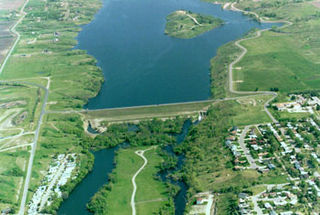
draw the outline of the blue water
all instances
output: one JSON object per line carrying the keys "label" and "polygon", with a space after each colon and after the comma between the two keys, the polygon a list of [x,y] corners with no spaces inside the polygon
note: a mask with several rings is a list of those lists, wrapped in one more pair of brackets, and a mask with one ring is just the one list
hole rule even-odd
{"label": "blue water", "polygon": [[76,187],[70,194],[68,198],[63,201],[57,213],[59,215],[88,215],[92,214],[87,210],[86,205],[90,200],[93,196],[102,186],[108,182],[108,176],[112,171],[114,167],[113,160],[114,162],[115,151],[118,148],[109,148],[111,149],[106,149],[98,151],[93,153],[95,157],[94,165],[92,170]]}
{"label": "blue water", "polygon": [[[215,56],[218,48],[224,44],[241,37],[252,28],[264,28],[269,27],[273,24],[261,24],[238,12],[222,10],[220,5],[216,5],[198,0],[104,0],[104,6],[97,14],[92,22],[84,27],[77,38],[79,43],[77,48],[86,50],[98,60],[98,65],[102,68],[105,80],[100,92],[97,97],[90,99],[85,108],[92,109],[131,106],[203,100],[210,98],[210,77],[209,73],[210,59]],[[194,12],[216,16],[224,20],[225,25],[192,39],[182,39],[172,38],[164,34],[166,16],[172,12],[181,9],[190,10]]]}

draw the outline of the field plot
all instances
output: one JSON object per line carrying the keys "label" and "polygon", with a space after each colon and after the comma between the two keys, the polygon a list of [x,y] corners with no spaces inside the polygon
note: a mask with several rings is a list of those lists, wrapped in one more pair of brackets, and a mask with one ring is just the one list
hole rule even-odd
{"label": "field plot", "polygon": [[19,7],[23,4],[24,0],[2,0],[0,3],[0,10],[15,10],[19,9]]}
{"label": "field plot", "polygon": [[0,66],[6,55],[10,49],[13,43],[15,38],[16,38],[15,35],[10,32],[10,28],[14,23],[17,18],[16,15],[18,10],[22,5],[24,1],[25,0],[4,0],[0,1]]}

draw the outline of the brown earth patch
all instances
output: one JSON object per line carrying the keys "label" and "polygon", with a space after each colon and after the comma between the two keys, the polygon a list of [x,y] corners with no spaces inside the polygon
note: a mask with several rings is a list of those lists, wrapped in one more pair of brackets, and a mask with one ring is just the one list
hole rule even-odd
{"label": "brown earth patch", "polygon": [[320,8],[320,1],[315,1],[311,3],[315,6],[315,7]]}
{"label": "brown earth patch", "polygon": [[0,10],[15,10],[19,9],[22,5],[24,1],[25,0],[1,0],[0,3]]}

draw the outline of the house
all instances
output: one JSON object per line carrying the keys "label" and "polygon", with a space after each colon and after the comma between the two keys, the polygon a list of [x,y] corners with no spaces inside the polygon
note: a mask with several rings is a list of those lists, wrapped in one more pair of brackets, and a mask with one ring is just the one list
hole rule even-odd
{"label": "house", "polygon": [[267,165],[270,170],[271,168],[271,170],[276,168],[275,165],[274,165],[271,163],[270,163]]}
{"label": "house", "polygon": [[244,199],[248,197],[248,194],[246,193],[240,193],[239,192],[238,197]]}
{"label": "house", "polygon": [[273,210],[268,214],[271,215],[279,215]]}
{"label": "house", "polygon": [[267,209],[271,209],[272,207],[270,203],[268,202],[264,204],[264,207]]}
{"label": "house", "polygon": [[204,199],[200,198],[197,198],[196,201],[197,206],[198,205],[202,205],[204,203]]}
{"label": "house", "polygon": [[235,141],[236,139],[236,137],[234,136],[230,136],[226,138],[227,140],[231,141]]}
{"label": "house", "polygon": [[292,215],[294,213],[292,211],[289,211],[285,212],[281,212],[280,215]]}

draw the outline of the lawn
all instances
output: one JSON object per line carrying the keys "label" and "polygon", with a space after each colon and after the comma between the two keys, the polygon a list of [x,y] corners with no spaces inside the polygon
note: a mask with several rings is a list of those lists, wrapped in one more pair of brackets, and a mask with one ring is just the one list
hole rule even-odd
{"label": "lawn", "polygon": [[146,215],[157,213],[159,209],[163,206],[168,199],[167,190],[165,185],[155,178],[159,170],[160,164],[164,161],[158,153],[157,148],[149,151],[145,152],[145,156],[148,160],[148,164],[142,172],[137,176],[136,181],[138,187],[136,195],[136,202],[137,214]]}
{"label": "lawn", "polygon": [[[143,160],[139,156],[135,154],[135,150],[146,149],[148,147],[133,148],[121,149],[117,152],[116,163],[116,167],[111,176],[111,180],[108,185],[103,188],[96,194],[89,206],[92,205],[99,204],[99,206],[104,208],[105,213],[110,214],[131,214],[132,209],[131,208],[130,203],[133,187],[131,180],[136,171],[143,165]],[[146,152],[145,156],[148,161],[147,165],[136,178],[137,190],[135,199],[137,214],[150,214],[157,213],[161,207],[165,204],[168,197],[166,187],[163,183],[155,178],[156,175],[159,170],[159,166],[162,161],[162,159],[158,153],[158,149],[155,148]],[[96,214],[102,214],[102,211],[95,211]],[[107,198],[101,198],[103,194]],[[103,193],[109,190],[106,195]]]}
{"label": "lawn", "polygon": [[271,121],[264,109],[264,106],[265,102],[271,98],[271,96],[252,96],[254,97],[250,97],[240,98],[235,101],[231,101],[230,103],[233,103],[232,107],[234,111],[235,115],[231,117],[231,121],[232,120],[234,125],[241,126],[247,125],[264,123],[271,122]]}

